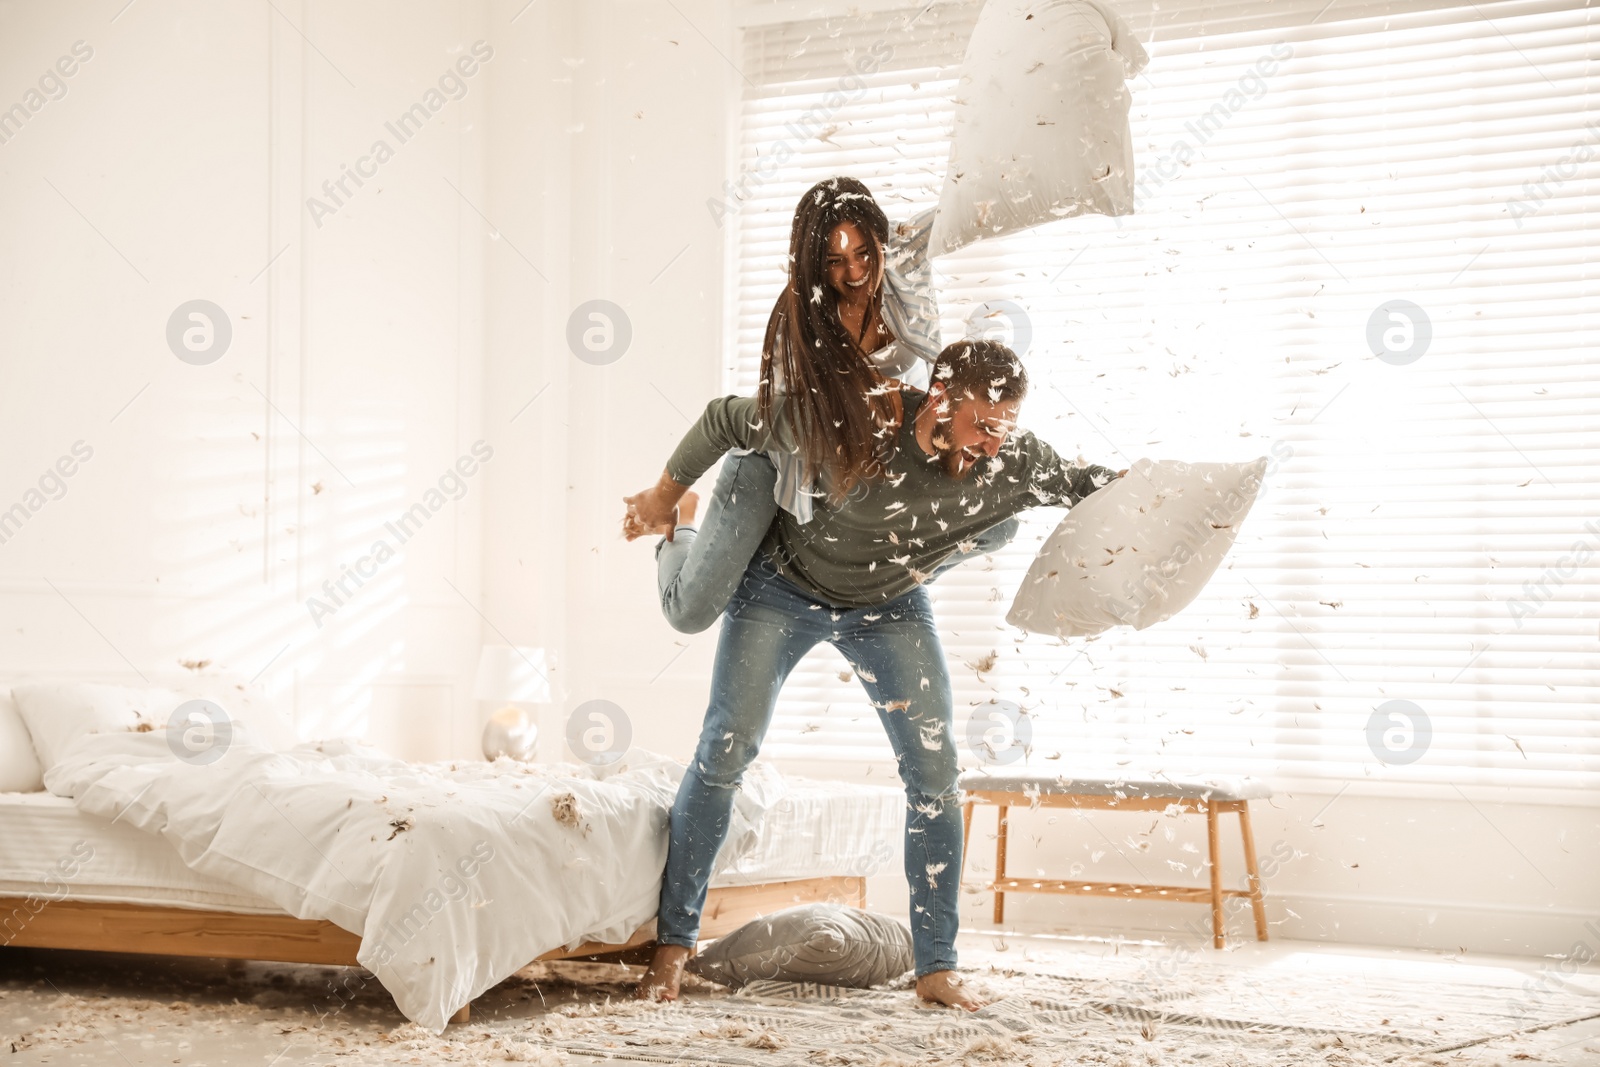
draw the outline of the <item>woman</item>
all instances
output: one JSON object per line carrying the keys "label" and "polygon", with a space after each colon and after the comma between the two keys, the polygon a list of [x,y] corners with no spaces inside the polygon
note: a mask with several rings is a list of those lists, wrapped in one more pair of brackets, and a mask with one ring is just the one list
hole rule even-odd
{"label": "woman", "polygon": [[[657,547],[659,591],[663,613],[674,628],[687,634],[706,630],[722,614],[779,507],[808,523],[814,497],[831,491],[843,496],[871,480],[875,450],[892,437],[882,428],[895,420],[888,410],[897,400],[888,377],[925,386],[927,369],[941,348],[927,252],[932,208],[893,228],[864,183],[839,176],[816,184],[802,196],[792,220],[788,280],[770,315],[763,346],[759,393],[763,418],[771,419],[775,397],[782,392],[795,398],[797,451],[729,454],[699,530],[692,525],[698,499],[686,494],[676,522],[647,530],[636,521],[638,495],[624,498],[629,510],[623,526],[630,539],[649,532],[665,535]],[[935,575],[971,556],[997,550],[1014,537],[1018,522],[1010,518],[976,540],[973,550],[952,556]]]}

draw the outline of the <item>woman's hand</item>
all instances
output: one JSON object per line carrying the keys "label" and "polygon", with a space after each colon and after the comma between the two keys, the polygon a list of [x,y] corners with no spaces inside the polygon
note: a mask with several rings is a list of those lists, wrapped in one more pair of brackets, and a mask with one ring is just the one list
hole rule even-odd
{"label": "woman's hand", "polygon": [[679,485],[664,471],[657,484],[639,493],[622,498],[627,508],[623,522],[623,533],[628,541],[652,534],[662,535],[671,541],[678,518],[678,503],[689,487]]}

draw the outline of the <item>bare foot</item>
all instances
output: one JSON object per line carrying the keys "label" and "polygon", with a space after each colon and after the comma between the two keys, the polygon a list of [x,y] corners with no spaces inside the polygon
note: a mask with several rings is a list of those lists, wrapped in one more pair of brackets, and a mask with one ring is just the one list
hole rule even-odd
{"label": "bare foot", "polygon": [[916,993],[921,999],[971,1011],[984,1007],[985,1001],[972,991],[959,974],[951,969],[922,975],[916,982]]}
{"label": "bare foot", "polygon": [[697,509],[698,497],[694,492],[687,492],[675,509],[672,518],[659,524],[651,525],[644,522],[638,514],[633,504],[629,504],[623,522],[623,532],[626,540],[631,541],[650,535],[662,536],[668,541],[673,541],[677,525],[692,523]]}
{"label": "bare foot", "polygon": [[658,944],[650,964],[635,992],[636,998],[657,1001],[671,1001],[677,999],[685,962],[692,953],[688,947],[666,944]]}

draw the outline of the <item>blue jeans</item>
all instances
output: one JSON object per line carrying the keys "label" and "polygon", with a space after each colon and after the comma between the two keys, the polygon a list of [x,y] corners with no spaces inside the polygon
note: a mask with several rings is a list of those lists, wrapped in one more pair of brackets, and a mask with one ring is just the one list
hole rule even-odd
{"label": "blue jeans", "polygon": [[[672,627],[682,633],[698,633],[710,627],[724,611],[778,512],[773,492],[778,477],[771,461],[760,453],[727,455],[698,530],[685,524],[676,527],[673,541],[663,540],[657,544],[658,582],[662,611]],[[1019,522],[1013,515],[978,536],[971,551],[954,553],[931,571],[930,581],[967,559],[999,550],[1014,538]]]}
{"label": "blue jeans", "polygon": [[694,947],[714,862],[726,837],[734,798],[745,770],[756,757],[771,720],[778,693],[791,670],[814,645],[825,641],[835,646],[854,667],[890,738],[906,793],[905,872],[910,888],[912,932],[917,976],[956,967],[962,832],[951,684],[925,587],[873,608],[835,609],[821,603],[781,576],[759,553],[750,563],[729,604],[719,638],[709,705],[695,754],[687,768],[669,817],[670,843],[659,903],[657,939],[660,943]]}
{"label": "blue jeans", "polygon": [[726,458],[698,529],[684,524],[675,528],[673,541],[663,540],[657,544],[658,580],[662,610],[672,628],[684,633],[698,633],[710,627],[722,614],[779,510],[773,494],[778,475],[771,461],[760,453],[730,453]]}

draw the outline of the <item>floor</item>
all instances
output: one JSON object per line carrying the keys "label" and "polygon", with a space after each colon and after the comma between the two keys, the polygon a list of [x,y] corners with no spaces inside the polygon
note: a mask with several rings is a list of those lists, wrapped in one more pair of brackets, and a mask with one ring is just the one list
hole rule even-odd
{"label": "floor", "polygon": [[[114,1064],[123,1067],[179,1064],[188,1067],[288,1067],[305,1064],[534,1062],[578,1066],[606,1061],[549,1053],[502,1035],[520,1032],[549,1005],[537,985],[510,983],[486,994],[474,1007],[472,1024],[447,1031],[442,1045],[405,1023],[381,988],[357,970],[201,960],[163,959],[107,954],[0,949],[0,1064],[17,1067]],[[1462,1067],[1546,1067],[1600,1064],[1600,1017],[1434,1056],[1427,1062]],[[1410,960],[1506,969],[1507,975],[1535,976],[1552,962],[1521,958],[1455,957],[1401,950],[1282,941],[1264,944],[1246,943],[1204,958],[1243,968],[1260,966],[1294,953],[1315,953],[1331,967],[1348,968],[1354,982],[1366,968]],[[1172,947],[1152,943],[971,933],[960,939],[964,960],[1015,962],[1034,956],[1164,953],[1172,960]],[[1600,967],[1568,973],[1565,978],[1600,992]],[[625,980],[619,965],[592,965]],[[570,987],[551,996],[578,996]]]}

